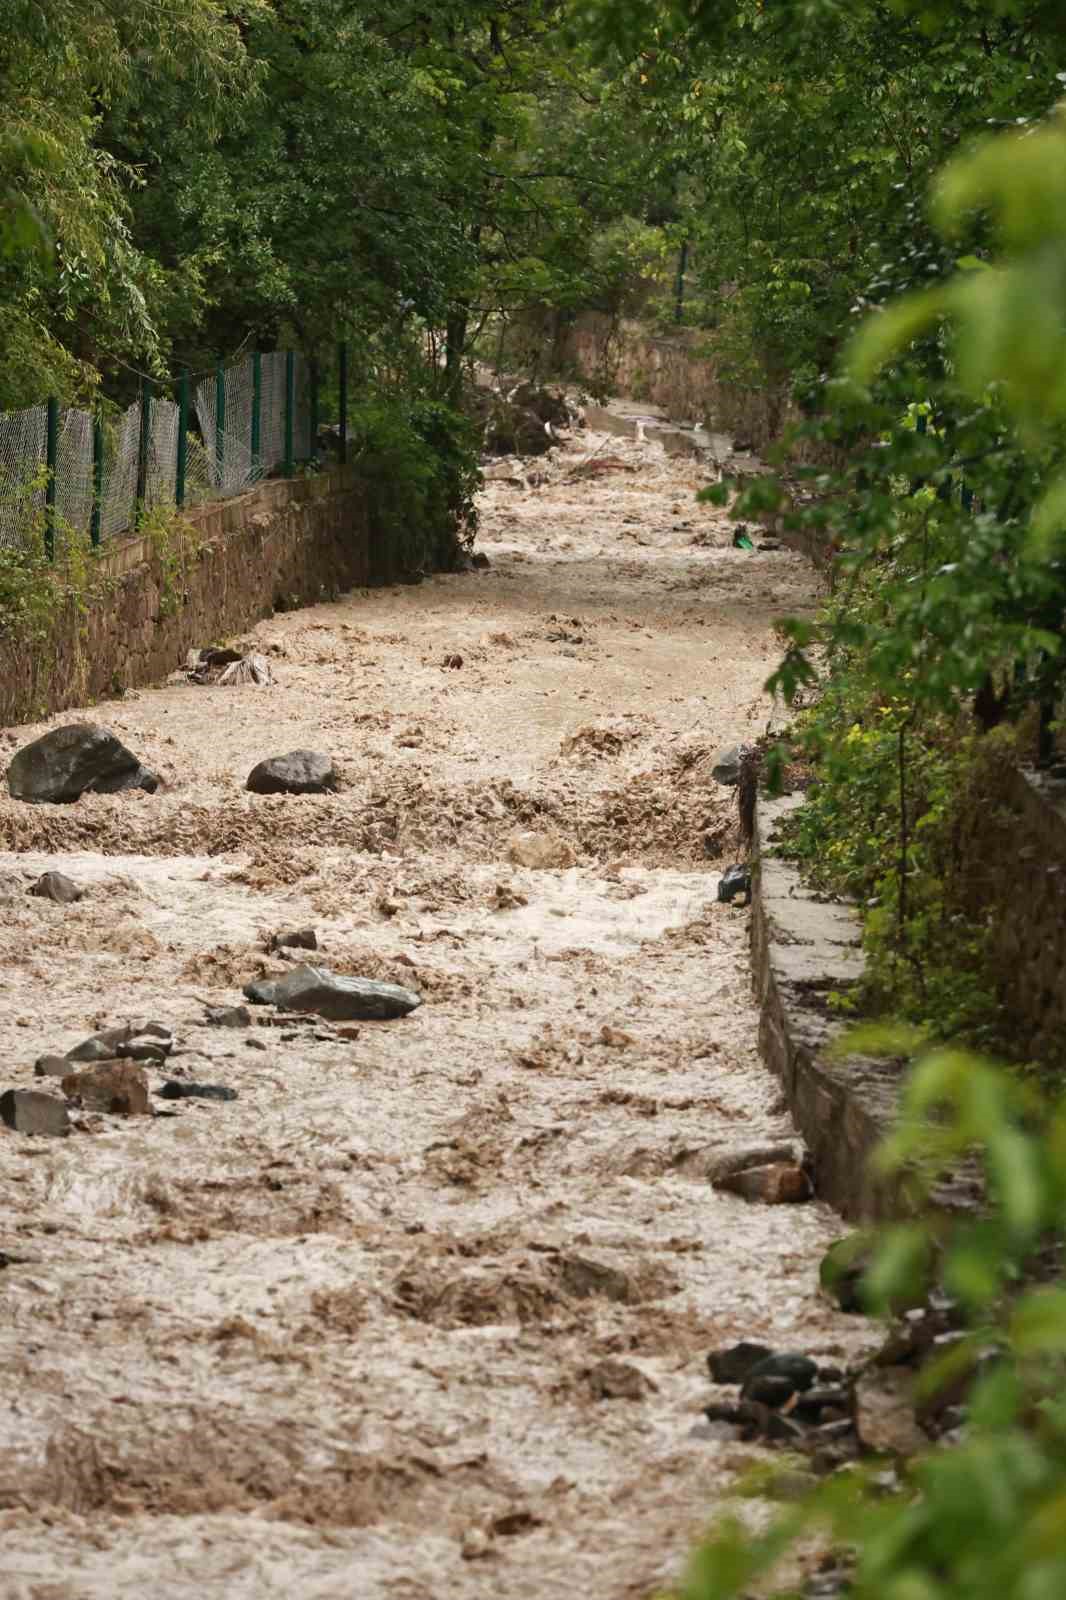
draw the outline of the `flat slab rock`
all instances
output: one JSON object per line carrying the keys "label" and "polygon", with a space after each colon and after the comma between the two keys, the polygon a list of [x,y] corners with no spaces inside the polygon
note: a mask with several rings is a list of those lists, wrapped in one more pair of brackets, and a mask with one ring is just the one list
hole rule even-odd
{"label": "flat slab rock", "polygon": [[107,727],[80,721],[54,729],[16,752],[9,766],[7,776],[9,791],[15,799],[33,803],[74,803],[86,792],[109,793],[138,788],[153,792],[159,787],[159,780]]}
{"label": "flat slab rock", "polygon": [[246,781],[246,790],[259,794],[316,794],[336,790],[337,780],[331,757],[318,752],[298,750],[287,754],[265,759],[253,768]]}
{"label": "flat slab rock", "polygon": [[37,1089],[9,1089],[0,1096],[0,1118],[7,1127],[18,1133],[51,1136],[66,1136],[70,1130],[70,1120],[65,1103],[56,1096]]}
{"label": "flat slab rock", "polygon": [[256,981],[247,985],[243,992],[252,1003],[273,1005],[286,1010],[309,1012],[335,1021],[389,1019],[409,1014],[422,1004],[422,997],[417,992],[398,985],[366,979],[334,975],[329,969],[303,964],[281,978]]}

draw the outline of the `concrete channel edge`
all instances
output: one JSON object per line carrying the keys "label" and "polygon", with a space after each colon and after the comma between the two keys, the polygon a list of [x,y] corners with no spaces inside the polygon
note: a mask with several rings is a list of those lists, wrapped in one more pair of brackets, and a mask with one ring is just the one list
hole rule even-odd
{"label": "concrete channel edge", "polygon": [[[905,1182],[885,1180],[875,1172],[871,1156],[896,1119],[904,1064],[854,1055],[831,1057],[831,1048],[846,1026],[832,1009],[830,995],[852,989],[864,973],[859,914],[847,905],[825,902],[803,884],[798,868],[773,853],[775,831],[784,818],[802,802],[802,794],[771,800],[760,798],[756,815],[751,931],[753,977],[760,1014],[759,1042],[764,1061],[780,1082],[794,1122],[809,1150],[816,1193],[851,1222],[872,1222],[908,1212]],[[969,1171],[950,1178],[935,1194],[936,1203],[946,1209],[969,1209],[979,1202],[979,1189]]]}

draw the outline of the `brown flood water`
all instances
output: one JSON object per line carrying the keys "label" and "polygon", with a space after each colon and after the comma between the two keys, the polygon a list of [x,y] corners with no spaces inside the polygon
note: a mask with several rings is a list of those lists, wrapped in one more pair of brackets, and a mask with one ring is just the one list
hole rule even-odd
{"label": "brown flood water", "polygon": [[[699,472],[647,445],[609,444],[633,471],[575,476],[592,440],[564,450],[538,489],[488,488],[481,541],[492,569],[275,616],[246,637],[273,662],[275,688],[162,686],[92,709],[165,778],[165,790],[34,809],[0,798],[1,1087],[33,1083],[33,1060],[124,1018],[159,1019],[175,1029],[188,1075],[238,1088],[236,1103],[179,1102],[172,1117],[90,1117],[64,1142],[0,1132],[0,1247],[27,1259],[0,1270],[0,1350],[5,1379],[0,1467],[0,1592],[6,1600],[96,1600],[148,1595],[185,1600],[456,1600],[643,1597],[676,1574],[691,1543],[760,1452],[703,1425],[707,1349],[744,1336],[823,1354],[853,1354],[864,1331],[816,1298],[816,1261],[842,1226],[821,1204],[764,1208],[713,1192],[697,1174],[700,1152],[790,1131],[756,1049],[744,910],[715,903],[716,880],[735,847],[734,806],[708,774],[716,747],[764,731],[775,616],[814,602],[813,575],[796,555],[733,552],[723,515],[693,503]],[[312,924],[324,965],[417,986],[422,1009],[338,1044],[304,1029],[205,1027],[201,1001],[237,1003],[243,983],[285,965],[264,950],[271,932]],[[344,781],[335,797],[257,798],[242,789],[255,761],[300,746],[332,752]],[[57,866],[90,890],[71,908],[25,897],[27,880]],[[515,834],[547,835],[559,866],[533,871],[508,859]],[[48,725],[6,734],[8,753]]]}

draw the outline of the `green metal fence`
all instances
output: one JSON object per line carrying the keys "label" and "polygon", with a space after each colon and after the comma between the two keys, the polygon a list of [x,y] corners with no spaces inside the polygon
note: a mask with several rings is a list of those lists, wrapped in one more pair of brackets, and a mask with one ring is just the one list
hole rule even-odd
{"label": "green metal fence", "polygon": [[[315,363],[294,351],[252,355],[206,374],[187,376],[165,385],[145,377],[138,400],[122,414],[107,421],[81,408],[62,409],[56,400],[15,413],[0,414],[0,547],[23,547],[43,521],[46,550],[54,555],[57,529],[86,536],[94,546],[136,527],[144,512],[158,506],[184,506],[239,494],[272,472],[287,475],[316,454],[319,423],[319,372]],[[347,459],[348,367],[346,345],[338,346],[339,425],[337,439],[339,459]]]}

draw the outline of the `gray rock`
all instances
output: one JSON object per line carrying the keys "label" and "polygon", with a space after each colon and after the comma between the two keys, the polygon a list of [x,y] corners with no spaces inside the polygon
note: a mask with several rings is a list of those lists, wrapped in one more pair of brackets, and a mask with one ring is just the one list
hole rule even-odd
{"label": "gray rock", "polygon": [[160,782],[107,728],[89,723],[73,723],[53,730],[19,750],[12,759],[7,774],[9,790],[14,798],[33,803],[72,803],[86,792],[112,792],[139,787],[154,793]]}
{"label": "gray rock", "polygon": [[746,906],[751,905],[752,891],[750,869],[742,864],[735,864],[726,869],[719,882],[717,892],[717,900],[721,903],[731,904],[736,895],[744,895],[742,904]]}
{"label": "gray rock", "polygon": [[298,750],[284,755],[266,759],[253,768],[246,781],[246,788],[256,794],[315,794],[336,790],[337,781],[331,757],[318,752]]}
{"label": "gray rock", "polygon": [[244,988],[244,995],[254,1004],[269,1004],[285,1010],[309,1012],[337,1021],[356,1019],[388,1019],[408,1014],[422,1004],[422,998],[417,992],[398,985],[366,979],[337,976],[327,969],[304,964],[282,978],[252,982]]}
{"label": "gray rock", "polygon": [[63,874],[57,871],[47,871],[27,890],[28,894],[47,899],[59,904],[71,904],[81,899],[85,891]]}
{"label": "gray rock", "polygon": [[141,1024],[123,1024],[94,1034],[67,1053],[67,1062],[100,1062],[125,1057],[136,1060],[161,1061],[170,1053],[174,1041],[170,1029],[159,1023],[149,1022]]}
{"label": "gray rock", "polygon": [[715,756],[711,776],[722,786],[735,787],[739,783],[741,766],[744,756],[750,752],[750,748],[746,743],[720,750]]}
{"label": "gray rock", "polygon": [[221,1101],[235,1101],[238,1097],[238,1090],[223,1085],[169,1080],[157,1091],[161,1098],[172,1100],[187,1098],[200,1098]]}
{"label": "gray rock", "polygon": [[46,1054],[41,1056],[35,1061],[34,1070],[36,1076],[54,1077],[61,1078],[67,1075],[70,1070],[70,1060],[66,1057],[53,1054]]}
{"label": "gray rock", "polygon": [[[812,1359],[802,1354],[776,1353],[768,1356],[754,1366],[743,1381],[741,1397],[773,1406],[781,1405],[791,1394],[811,1389],[818,1378],[818,1365]],[[781,1384],[788,1387],[778,1396],[773,1386]]]}
{"label": "gray rock", "polygon": [[6,1126],[19,1133],[49,1136],[64,1136],[70,1132],[70,1122],[66,1105],[57,1097],[38,1089],[9,1089],[0,1096],[0,1117]]}
{"label": "gray rock", "polygon": [[207,1006],[205,1021],[207,1025],[225,1027],[247,1027],[251,1025],[252,1019],[250,1011],[242,1005],[227,1007]]}
{"label": "gray rock", "polygon": [[319,947],[315,930],[310,928],[274,934],[271,944],[271,949],[276,950],[291,948],[311,950],[315,950]]}

